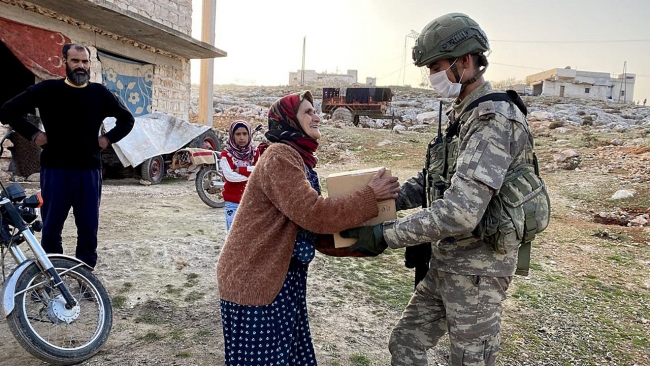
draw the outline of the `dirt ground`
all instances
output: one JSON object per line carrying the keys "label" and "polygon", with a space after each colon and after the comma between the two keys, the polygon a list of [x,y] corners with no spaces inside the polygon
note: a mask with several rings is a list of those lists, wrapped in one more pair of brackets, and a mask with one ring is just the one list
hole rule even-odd
{"label": "dirt ground", "polygon": [[[553,213],[551,227],[536,240],[530,278],[515,277],[506,302],[503,325],[501,365],[650,365],[650,324],[650,235],[645,227],[602,226],[593,222],[594,214],[603,210],[629,207],[649,211],[647,174],[635,169],[647,165],[647,152],[603,148],[612,136],[591,136],[587,142],[578,132],[572,137],[541,136],[537,139],[541,165],[552,162],[552,155],[567,147],[577,148],[584,157],[580,172],[542,169],[552,194]],[[141,186],[136,179],[106,180],[103,190],[99,234],[99,261],[95,272],[110,292],[114,308],[114,324],[110,338],[100,352],[82,365],[224,365],[222,336],[215,273],[215,265],[224,241],[224,210],[210,208],[201,202],[194,189],[194,182],[167,178],[161,185]],[[319,365],[337,366],[390,365],[387,339],[410,295],[413,274],[403,267],[403,251],[395,250],[373,259],[338,259],[317,255],[310,267],[308,286],[308,310]],[[401,133],[330,126],[323,129],[325,137],[319,149],[321,179],[331,172],[386,165],[403,181],[421,169],[424,148],[431,134]],[[0,324],[0,365],[22,366],[43,364],[23,350],[12,336],[5,322]],[[635,200],[613,203],[605,200],[618,188],[634,188],[639,195]],[[447,365],[447,339],[429,353],[430,365]],[[74,253],[75,228],[70,218],[63,233],[67,253]],[[626,183],[631,174],[642,180]]]}
{"label": "dirt ground", "polygon": [[[223,210],[210,208],[200,201],[195,191],[193,182],[176,179],[164,180],[161,185],[144,186],[134,179],[105,181],[101,206],[99,236],[99,260],[95,272],[109,292],[114,304],[114,323],[110,338],[99,353],[82,365],[223,365],[223,345],[215,271],[215,265],[224,241],[225,227]],[[369,354],[386,360],[388,353],[384,346],[391,324],[377,324],[363,330],[362,336],[349,334],[345,318],[367,317],[373,310],[360,299],[352,299],[334,307],[328,307],[333,295],[322,291],[321,278],[335,276],[323,257],[317,256],[310,268],[309,293],[312,330],[320,363],[327,364],[326,360],[339,358],[331,354],[352,354],[358,351],[357,346],[368,347]],[[44,364],[23,350],[13,338],[6,323],[0,323],[0,354],[5,355],[0,361],[0,365],[23,366]],[[64,230],[65,253],[74,253],[75,228],[71,214]],[[399,310],[392,310],[389,318],[398,319]],[[340,365],[355,364],[345,360]]]}

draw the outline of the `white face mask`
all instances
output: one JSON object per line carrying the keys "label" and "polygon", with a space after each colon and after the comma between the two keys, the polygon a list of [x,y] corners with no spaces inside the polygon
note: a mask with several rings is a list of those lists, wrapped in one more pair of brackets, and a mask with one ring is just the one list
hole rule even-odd
{"label": "white face mask", "polygon": [[[430,83],[433,89],[440,94],[445,98],[458,97],[461,91],[462,85],[461,83],[452,83],[447,76],[446,72],[449,68],[430,75],[429,76]],[[463,70],[463,74],[461,76],[461,81],[463,75],[465,70]],[[451,67],[456,61],[449,66]]]}

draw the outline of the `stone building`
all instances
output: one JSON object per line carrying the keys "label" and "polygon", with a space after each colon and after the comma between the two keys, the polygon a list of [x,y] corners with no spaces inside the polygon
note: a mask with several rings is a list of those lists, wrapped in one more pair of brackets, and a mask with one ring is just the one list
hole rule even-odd
{"label": "stone building", "polygon": [[533,95],[538,95],[583,98],[618,101],[623,102],[632,102],[634,97],[634,88],[636,75],[630,73],[615,75],[605,72],[580,71],[566,67],[568,68],[557,68],[530,75],[526,77],[526,84],[531,86]]}
{"label": "stone building", "polygon": [[0,0],[0,57],[3,61],[5,78],[0,94],[0,104],[21,92],[31,85],[45,79],[65,77],[65,68],[61,53],[62,45],[69,42],[81,43],[91,50],[91,81],[103,83],[120,98],[135,116],[153,112],[165,113],[189,121],[190,107],[190,59],[209,59],[226,56],[225,52],[207,43],[192,38],[192,0],[29,0]]}
{"label": "stone building", "polygon": [[[2,59],[20,60],[13,63],[18,70],[5,70],[14,80],[8,85],[17,85],[13,90],[5,90],[3,94],[16,94],[24,89],[24,85],[30,85],[42,79],[61,77],[65,75],[60,53],[61,45],[69,41],[84,44],[90,48],[92,65],[91,81],[102,82],[119,95],[136,116],[152,111],[170,114],[187,120],[189,116],[190,76],[190,59],[223,57],[225,52],[191,37],[192,13],[192,0],[33,0],[29,2],[18,0],[0,0],[0,30],[3,41],[1,53]],[[26,42],[25,33],[30,33],[34,36]]]}
{"label": "stone building", "polygon": [[347,74],[327,73],[328,72],[318,73],[314,70],[303,70],[305,71],[299,70],[296,72],[289,72],[289,85],[294,86],[301,85],[302,81],[303,85],[316,86],[330,86],[335,87],[357,85],[357,70],[347,70]]}

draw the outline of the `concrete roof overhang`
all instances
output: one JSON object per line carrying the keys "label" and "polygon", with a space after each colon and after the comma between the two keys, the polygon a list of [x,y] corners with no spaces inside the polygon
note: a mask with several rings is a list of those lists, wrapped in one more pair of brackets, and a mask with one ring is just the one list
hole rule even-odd
{"label": "concrete roof overhang", "polygon": [[155,47],[188,59],[204,59],[228,56],[226,52],[204,42],[199,41],[188,35],[163,25],[143,16],[119,7],[105,0],[68,0],[64,1],[58,0],[28,0],[33,4],[41,6],[112,33],[131,39],[137,42]]}

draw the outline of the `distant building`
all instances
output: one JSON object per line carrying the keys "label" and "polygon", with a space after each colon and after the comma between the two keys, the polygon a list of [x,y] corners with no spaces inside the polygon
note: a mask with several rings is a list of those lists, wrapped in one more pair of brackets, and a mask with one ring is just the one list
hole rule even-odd
{"label": "distant building", "polygon": [[526,84],[531,85],[533,95],[557,96],[562,97],[569,97],[632,102],[634,99],[634,87],[636,79],[636,75],[630,73],[615,75],[605,72],[578,71],[567,67],[568,68],[557,68],[531,75],[526,77]]}
{"label": "distant building", "polygon": [[[358,84],[357,80],[358,74],[357,70],[347,70],[347,74],[342,74],[318,73],[314,70],[304,70],[304,85],[315,86],[329,86],[334,87],[349,86]],[[298,70],[297,72],[289,72],[289,85],[294,86],[301,85],[302,71]],[[373,81],[373,87],[376,83],[376,78],[366,78],[366,83]]]}

